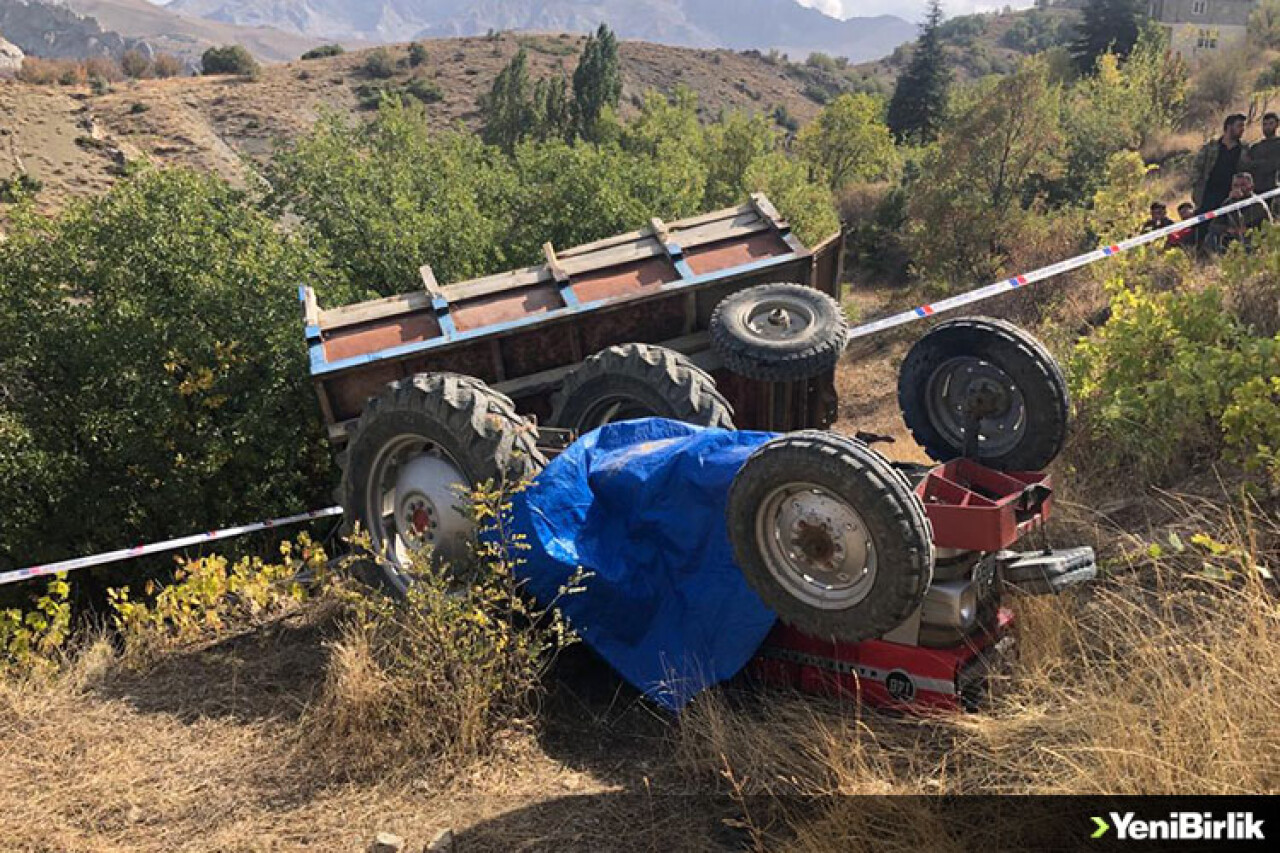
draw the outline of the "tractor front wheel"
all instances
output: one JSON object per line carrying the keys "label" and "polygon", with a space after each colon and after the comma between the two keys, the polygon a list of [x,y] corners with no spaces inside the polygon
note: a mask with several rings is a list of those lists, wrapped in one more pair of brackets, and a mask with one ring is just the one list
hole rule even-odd
{"label": "tractor front wheel", "polygon": [[886,459],[861,442],[832,433],[812,431],[789,434],[762,445],[748,460],[731,485],[726,520],[735,558],[749,584],[782,621],[812,636],[852,642],[880,636],[903,624],[921,603],[931,581],[934,558],[931,528],[923,506],[908,482]]}

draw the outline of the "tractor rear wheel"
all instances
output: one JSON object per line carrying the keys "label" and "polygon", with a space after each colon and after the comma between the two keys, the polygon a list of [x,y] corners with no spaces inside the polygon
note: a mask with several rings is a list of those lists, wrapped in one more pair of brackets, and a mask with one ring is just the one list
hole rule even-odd
{"label": "tractor rear wheel", "polygon": [[411,563],[419,552],[430,548],[432,558],[452,566],[466,560],[474,526],[466,506],[471,491],[484,483],[505,491],[533,478],[545,464],[532,427],[517,414],[510,400],[474,378],[453,374],[422,374],[393,383],[368,401],[347,448],[339,457],[343,475],[339,493],[348,534],[356,523],[366,533],[383,582],[392,592],[403,593],[409,588]]}
{"label": "tractor rear wheel", "polygon": [[922,504],[908,482],[886,459],[860,441],[831,433],[812,431],[789,434],[762,445],[748,460],[731,485],[727,509],[727,525],[736,560],[750,586],[784,622],[811,636],[851,642],[881,636],[902,624],[919,607],[931,581],[934,558],[931,527]]}
{"label": "tractor rear wheel", "polygon": [[1001,320],[977,317],[953,320],[938,325],[916,343],[906,357],[899,375],[898,399],[908,429],[930,457],[942,463],[965,455],[967,407],[979,406],[977,458],[984,465],[1003,471],[1036,471],[1044,469],[1060,454],[1068,435],[1070,402],[1066,380],[1057,362],[1038,340],[1014,325]]}
{"label": "tractor rear wheel", "polygon": [[703,426],[733,429],[733,409],[716,387],[714,379],[681,354],[658,346],[634,343],[611,347],[588,358],[567,377],[553,400],[552,426],[573,431],[581,435],[612,422],[657,417]]}

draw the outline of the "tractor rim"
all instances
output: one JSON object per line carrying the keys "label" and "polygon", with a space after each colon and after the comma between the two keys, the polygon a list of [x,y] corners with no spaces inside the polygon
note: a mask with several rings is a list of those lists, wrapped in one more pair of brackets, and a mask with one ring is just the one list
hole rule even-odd
{"label": "tractor rim", "polygon": [[472,525],[460,508],[470,484],[452,456],[437,444],[417,435],[400,435],[384,444],[373,464],[365,495],[370,541],[373,551],[403,568],[408,568],[415,554],[428,548],[447,561],[463,556],[460,551]]}
{"label": "tractor rim", "polygon": [[748,306],[743,310],[742,323],[759,339],[772,342],[784,342],[803,337],[813,328],[816,322],[816,316],[810,308],[799,301],[776,298],[770,298]]}
{"label": "tractor rim", "polygon": [[986,457],[1000,456],[1015,449],[1022,440],[1027,427],[1025,399],[1012,378],[1003,369],[983,359],[971,356],[961,356],[950,359],[939,366],[930,377],[925,396],[928,417],[949,443],[956,447],[963,447],[965,442],[965,411],[975,397],[980,395],[989,405],[988,413],[979,419],[978,447],[980,455]]}
{"label": "tractor rim", "polygon": [[770,575],[790,594],[808,606],[824,610],[843,610],[856,605],[868,595],[875,583],[877,571],[876,548],[862,516],[849,504],[824,487],[808,483],[791,483],[773,490],[762,503],[756,517],[756,539]]}

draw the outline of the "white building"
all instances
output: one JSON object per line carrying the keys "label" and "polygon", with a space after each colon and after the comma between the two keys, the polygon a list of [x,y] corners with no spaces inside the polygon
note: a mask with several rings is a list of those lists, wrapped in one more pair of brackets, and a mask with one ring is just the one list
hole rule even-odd
{"label": "white building", "polygon": [[1256,0],[1149,0],[1149,16],[1169,32],[1171,49],[1191,62],[1204,59],[1219,53],[1243,46],[1247,38],[1249,16],[1256,4]]}

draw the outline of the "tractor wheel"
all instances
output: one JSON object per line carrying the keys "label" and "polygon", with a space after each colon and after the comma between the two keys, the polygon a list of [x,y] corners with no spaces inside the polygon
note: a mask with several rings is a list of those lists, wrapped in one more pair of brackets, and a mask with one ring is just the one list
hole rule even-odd
{"label": "tractor wheel", "polygon": [[572,430],[580,435],[612,422],[657,417],[703,426],[734,429],[732,407],[717,389],[713,379],[681,354],[661,347],[643,344],[627,344],[608,348],[588,358],[567,377],[553,400],[552,426]]}
{"label": "tractor wheel", "polygon": [[788,382],[813,378],[836,368],[847,341],[848,328],[839,304],[824,292],[797,284],[764,284],[741,291],[726,298],[717,305],[710,322],[711,343],[729,371],[750,379],[772,382]]}
{"label": "tractor wheel", "polygon": [[474,526],[464,508],[469,490],[486,483],[508,489],[533,478],[545,464],[530,426],[517,414],[510,400],[474,378],[451,374],[422,374],[393,383],[368,401],[347,449],[338,458],[343,471],[340,493],[348,534],[356,522],[367,535],[381,572],[380,580],[394,592],[403,593],[411,582],[407,571],[416,552],[431,547],[433,559],[456,565],[467,557]]}
{"label": "tractor wheel", "polygon": [[984,465],[1004,471],[1032,471],[1044,469],[1059,455],[1066,441],[1069,424],[1069,392],[1061,368],[1040,342],[1011,323],[989,318],[965,318],[942,323],[930,331],[908,353],[899,376],[898,400],[907,426],[930,457],[944,463],[965,453],[965,418],[969,405],[980,405],[986,410],[979,421],[977,457]]}
{"label": "tractor wheel", "polygon": [[809,431],[782,436],[761,446],[748,460],[731,485],[726,520],[736,560],[749,584],[782,621],[814,637],[854,642],[883,635],[902,624],[920,605],[932,578],[934,555],[931,527],[923,506],[908,482],[888,461],[862,442],[832,433]]}

